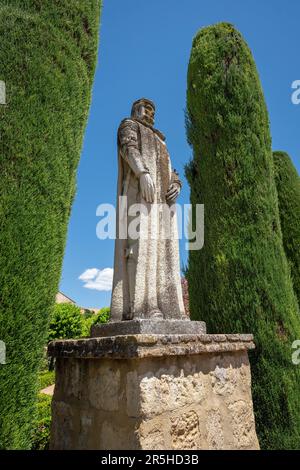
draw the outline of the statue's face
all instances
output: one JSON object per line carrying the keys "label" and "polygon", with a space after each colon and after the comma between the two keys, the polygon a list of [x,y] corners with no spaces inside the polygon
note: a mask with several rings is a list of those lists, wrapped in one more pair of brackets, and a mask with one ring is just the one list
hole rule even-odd
{"label": "statue's face", "polygon": [[134,117],[135,117],[140,120],[145,122],[147,124],[153,126],[154,124],[154,119],[155,111],[151,104],[146,102],[142,102],[138,104],[137,104],[134,109]]}

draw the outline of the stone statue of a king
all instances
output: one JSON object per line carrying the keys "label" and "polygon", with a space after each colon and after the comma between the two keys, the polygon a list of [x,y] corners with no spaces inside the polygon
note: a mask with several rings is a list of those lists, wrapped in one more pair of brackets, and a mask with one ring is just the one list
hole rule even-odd
{"label": "stone statue of a king", "polygon": [[177,219],[175,202],[180,192],[181,184],[177,172],[172,169],[164,135],[154,127],[155,104],[151,101],[143,98],[133,103],[131,117],[123,120],[118,128],[118,169],[117,212],[114,273],[111,307],[111,321],[144,319],[159,320],[185,320],[180,273]]}

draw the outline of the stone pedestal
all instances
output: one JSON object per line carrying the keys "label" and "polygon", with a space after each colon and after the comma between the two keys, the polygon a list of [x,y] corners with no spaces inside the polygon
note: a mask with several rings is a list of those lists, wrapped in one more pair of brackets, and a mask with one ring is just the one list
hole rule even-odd
{"label": "stone pedestal", "polygon": [[162,450],[169,449],[258,449],[252,405],[250,369],[247,350],[254,348],[252,335],[202,335],[190,334],[178,335],[138,334],[130,335],[51,342],[49,346],[49,354],[56,358],[56,384],[52,407],[51,449],[94,449],[117,450],[144,449]]}

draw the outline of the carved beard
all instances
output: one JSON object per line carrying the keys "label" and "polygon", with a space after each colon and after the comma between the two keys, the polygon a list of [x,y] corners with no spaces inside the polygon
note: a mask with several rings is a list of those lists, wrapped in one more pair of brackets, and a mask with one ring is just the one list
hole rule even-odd
{"label": "carved beard", "polygon": [[151,126],[152,128],[154,125],[154,119],[151,115],[145,114],[142,118],[142,122],[143,120],[146,124]]}
{"label": "carved beard", "polygon": [[144,108],[144,112],[142,113],[138,112],[137,114],[137,118],[141,121],[145,123],[147,125],[153,127],[154,125],[154,113],[152,113],[148,110]]}

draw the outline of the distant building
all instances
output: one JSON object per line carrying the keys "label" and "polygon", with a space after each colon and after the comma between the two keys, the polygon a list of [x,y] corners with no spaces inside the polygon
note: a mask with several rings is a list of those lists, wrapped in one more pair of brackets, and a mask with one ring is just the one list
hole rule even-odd
{"label": "distant building", "polygon": [[76,305],[75,301],[74,301],[67,296],[61,292],[59,291],[56,295],[56,302],[57,304],[64,303],[70,303]]}
{"label": "distant building", "polygon": [[88,313],[90,312],[94,314],[97,314],[99,312],[100,308],[82,308],[81,306],[80,310],[82,314],[84,313]]}
{"label": "distant building", "polygon": [[[71,304],[76,305],[76,302],[67,296],[63,293],[59,291],[56,295],[56,304],[67,303]],[[82,314],[86,313],[91,312],[95,314],[99,312],[100,308],[88,308],[80,307],[80,310]]]}

